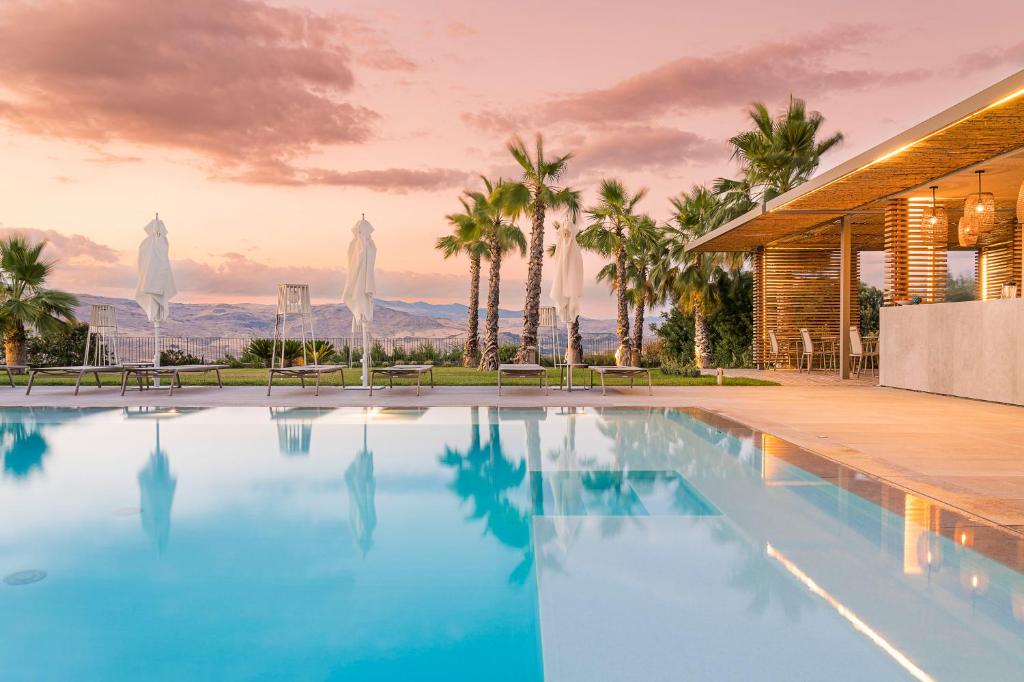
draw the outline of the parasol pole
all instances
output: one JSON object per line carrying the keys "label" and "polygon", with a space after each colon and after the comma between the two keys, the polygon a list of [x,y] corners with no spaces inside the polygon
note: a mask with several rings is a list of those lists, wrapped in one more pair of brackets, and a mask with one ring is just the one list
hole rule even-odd
{"label": "parasol pole", "polygon": [[362,361],[362,386],[365,388],[369,386],[368,377],[369,362],[368,339],[368,331],[365,319],[361,322],[362,332],[362,344],[363,348]]}

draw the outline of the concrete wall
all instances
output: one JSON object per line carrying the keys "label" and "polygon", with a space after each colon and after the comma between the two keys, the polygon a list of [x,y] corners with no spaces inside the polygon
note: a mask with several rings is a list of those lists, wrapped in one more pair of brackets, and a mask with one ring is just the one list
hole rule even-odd
{"label": "concrete wall", "polygon": [[1024,406],[1024,298],[882,308],[880,324],[880,384],[887,386],[1015,404]]}

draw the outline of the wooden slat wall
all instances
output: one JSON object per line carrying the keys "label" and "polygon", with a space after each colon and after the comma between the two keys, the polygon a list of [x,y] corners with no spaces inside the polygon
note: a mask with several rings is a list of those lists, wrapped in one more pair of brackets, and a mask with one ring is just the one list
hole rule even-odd
{"label": "wooden slat wall", "polygon": [[[799,348],[799,329],[807,327],[815,339],[825,336],[839,336],[839,292],[840,258],[839,250],[765,248],[755,256],[755,289],[760,289],[755,295],[755,364],[764,365],[770,345],[767,333],[769,329],[775,329],[781,345],[788,341],[791,349]],[[850,325],[860,325],[859,294],[860,270],[859,258],[855,252],[851,276]]]}
{"label": "wooden slat wall", "polygon": [[922,303],[936,303],[945,301],[948,254],[944,240],[938,241],[922,227],[922,216],[923,204],[910,202],[906,199],[895,199],[888,202],[885,212],[885,283],[884,302],[889,305],[919,297]]}
{"label": "wooden slat wall", "polygon": [[753,360],[755,367],[760,369],[764,367],[764,360],[770,347],[767,337],[767,333],[764,329],[763,318],[764,264],[764,248],[760,247],[755,250],[752,260],[753,292],[753,313],[752,317],[753,329]]}
{"label": "wooden slat wall", "polygon": [[981,301],[1001,298],[1003,285],[1010,280],[1018,284],[1018,296],[1022,296],[1021,287],[1022,231],[1020,223],[1015,226],[1012,240],[979,248],[976,260],[977,296]]}

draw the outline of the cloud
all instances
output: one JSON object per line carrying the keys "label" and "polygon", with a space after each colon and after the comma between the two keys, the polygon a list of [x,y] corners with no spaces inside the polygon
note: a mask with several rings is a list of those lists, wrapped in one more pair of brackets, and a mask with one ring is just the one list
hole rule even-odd
{"label": "cloud", "polygon": [[116,140],[194,151],[211,160],[216,168],[248,168],[268,163],[286,163],[321,146],[364,142],[370,138],[379,114],[347,99],[355,84],[353,63],[380,69],[409,70],[416,65],[393,50],[378,33],[351,17],[273,6],[259,0],[76,0],[6,1],[0,9],[0,122],[29,133],[98,145]]}
{"label": "cloud", "polygon": [[684,57],[626,79],[610,87],[582,92],[550,102],[540,108],[541,123],[565,121],[592,123],[643,121],[662,115],[676,114],[696,109],[710,109],[741,105],[755,99],[763,99],[792,93],[801,97],[817,96],[826,92],[852,90],[883,84],[901,83],[928,75],[922,71],[908,71],[885,73],[873,70],[848,70],[829,67],[823,60],[852,44],[865,41],[877,29],[867,26],[837,26],[819,33],[802,36],[798,39],[758,44],[743,50],[706,57]]}
{"label": "cloud", "polygon": [[619,170],[651,170],[662,169],[697,161],[707,161],[727,156],[727,152],[721,143],[712,141],[691,132],[665,127],[637,125],[628,125],[608,131],[584,142],[574,161],[574,169],[602,171],[609,168]]}
{"label": "cloud", "polygon": [[966,74],[990,69],[1006,65],[1019,66],[1024,60],[1024,40],[1006,47],[995,48],[969,53],[958,58],[958,69],[961,74]]}
{"label": "cloud", "polygon": [[[309,284],[313,295],[319,299],[340,297],[345,272],[334,268],[260,262],[238,252],[215,254],[209,263],[190,259],[174,259],[172,265],[182,300],[188,300],[189,295],[227,299],[266,299],[274,296],[277,284],[283,282],[303,282]],[[50,281],[51,286],[78,293],[130,296],[135,287],[137,279],[133,253],[124,253],[79,234],[65,234],[58,231],[0,226],[0,237],[16,234],[34,241],[47,240],[46,257],[58,261]],[[419,299],[462,300],[469,288],[466,276],[402,271],[377,270],[378,295],[385,297],[413,297]]]}
{"label": "cloud", "polygon": [[461,21],[455,21],[448,24],[445,28],[446,33],[451,37],[460,38],[472,37],[478,34],[478,30]]}
{"label": "cloud", "polygon": [[461,185],[469,178],[469,174],[463,171],[441,168],[415,169],[394,168],[375,170],[340,171],[328,169],[300,169],[283,163],[269,162],[248,168],[245,172],[230,179],[251,184],[286,185],[299,186],[316,185],[365,188],[373,191],[403,194],[412,191],[428,191]]}
{"label": "cloud", "polygon": [[529,125],[528,117],[502,112],[485,110],[478,112],[468,112],[461,115],[463,122],[483,132],[504,135],[509,135],[520,131]]}

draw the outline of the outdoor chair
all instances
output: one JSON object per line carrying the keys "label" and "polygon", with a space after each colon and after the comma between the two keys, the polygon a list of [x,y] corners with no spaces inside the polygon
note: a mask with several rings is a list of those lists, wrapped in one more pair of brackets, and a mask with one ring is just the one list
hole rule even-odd
{"label": "outdoor chair", "polygon": [[503,377],[512,378],[534,378],[538,379],[538,386],[544,389],[546,395],[549,393],[547,370],[539,364],[500,364],[498,370],[498,377],[497,392],[500,397],[503,384]]}
{"label": "outdoor chair", "polygon": [[26,395],[30,394],[35,379],[37,375],[75,378],[74,394],[78,395],[83,376],[92,375],[98,388],[102,386],[100,374],[115,374],[123,376],[124,368],[120,362],[117,350],[117,334],[116,311],[113,305],[103,304],[94,304],[91,310],[90,321],[82,365],[76,366],[42,367],[28,367],[29,376],[27,384]]}
{"label": "outdoor chair", "polygon": [[873,375],[877,373],[878,361],[878,348],[873,344],[868,344],[863,341],[857,326],[851,326],[849,331],[851,351],[850,355],[851,369],[855,371],[857,377],[859,378],[866,362],[869,365]]}
{"label": "outdoor chair", "polygon": [[375,376],[378,374],[388,379],[388,387],[393,389],[393,382],[395,378],[416,378],[416,395],[420,396],[422,379],[425,375],[429,375],[430,387],[434,389],[433,365],[394,365],[389,367],[371,368],[369,380],[369,396],[373,395],[374,384]]}
{"label": "outdoor chair", "polygon": [[791,365],[791,360],[790,347],[788,341],[781,345],[774,329],[768,329],[769,341],[769,351],[767,359],[768,365],[775,369],[778,369],[780,359],[784,360],[786,368]]}
{"label": "outdoor chair", "polygon": [[[321,365],[317,356],[313,355],[311,364],[307,364],[307,333],[315,348],[316,338],[313,329],[313,318],[308,284],[281,284],[278,288],[278,300],[275,322],[274,341],[268,374],[267,395],[270,395],[275,376],[299,379],[301,386],[305,389],[307,377],[315,379],[315,391],[313,395],[318,396],[322,377],[326,374],[335,373],[339,375],[342,388],[346,387],[343,365]],[[293,323],[299,322],[303,364],[299,365],[285,366],[285,343],[288,338],[288,323],[290,317]],[[280,357],[276,354],[280,347]]]}
{"label": "outdoor chair", "polygon": [[802,371],[804,367],[809,373],[813,366],[815,351],[813,341],[807,328],[801,328],[800,333],[802,348],[798,358],[798,371]]}
{"label": "outdoor chair", "polygon": [[595,373],[599,376],[602,390],[602,396],[606,395],[606,378],[616,378],[629,379],[629,387],[634,389],[634,382],[637,377],[642,377],[646,375],[649,392],[649,395],[653,395],[651,369],[632,366],[593,366],[589,368],[590,374],[590,387],[593,388]]}
{"label": "outdoor chair", "polygon": [[228,368],[228,365],[218,364],[174,365],[156,367],[151,364],[131,364],[125,366],[122,374],[121,395],[125,395],[129,380],[133,374],[136,378],[138,386],[140,391],[149,386],[149,380],[165,376],[170,379],[168,395],[173,396],[175,387],[182,387],[180,375],[188,373],[204,373],[215,372],[219,389],[223,387],[220,370]]}

